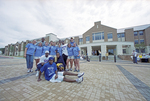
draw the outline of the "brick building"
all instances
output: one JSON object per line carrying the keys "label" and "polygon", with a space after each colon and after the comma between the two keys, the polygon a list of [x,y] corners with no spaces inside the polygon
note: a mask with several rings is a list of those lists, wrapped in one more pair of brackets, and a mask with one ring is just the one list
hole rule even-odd
{"label": "brick building", "polygon": [[[119,29],[114,28],[101,24],[101,21],[97,21],[99,22],[94,22],[94,26],[91,27],[91,28],[81,35],[77,36],[71,36],[75,39],[74,40],[78,45],[81,51],[81,53],[85,55],[87,52],[89,56],[92,55],[92,51],[99,50],[101,51],[103,57],[107,51],[110,55],[114,55],[131,54],[134,49],[138,52],[146,53],[150,53],[150,24],[125,28]],[[24,52],[25,45],[30,41],[33,41],[31,40],[27,40],[25,41],[20,42],[22,43],[17,42],[16,44],[9,44],[6,46],[5,47],[5,55],[23,56]],[[67,43],[70,42],[70,38],[72,37],[62,38],[58,38],[57,35],[53,34],[54,33],[49,33],[44,37],[46,42],[48,42],[53,41],[58,42],[58,40],[64,40],[66,44]],[[143,43],[144,45],[143,49],[141,51],[136,47],[135,46],[136,44],[140,44]],[[41,41],[41,38],[37,38],[39,39],[32,39],[34,40]],[[13,47],[15,48],[12,48]]]}

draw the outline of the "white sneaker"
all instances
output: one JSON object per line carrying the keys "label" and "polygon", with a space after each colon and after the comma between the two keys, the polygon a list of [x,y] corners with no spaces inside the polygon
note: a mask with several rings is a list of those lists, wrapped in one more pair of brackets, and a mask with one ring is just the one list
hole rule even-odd
{"label": "white sneaker", "polygon": [[72,68],[70,68],[70,71],[72,71]]}
{"label": "white sneaker", "polygon": [[37,71],[36,76],[39,76],[39,71]]}
{"label": "white sneaker", "polygon": [[84,74],[85,73],[78,73],[78,78],[82,77]]}
{"label": "white sneaker", "polygon": [[33,72],[32,68],[30,71],[31,72]]}
{"label": "white sneaker", "polygon": [[30,68],[27,72],[28,74],[30,72]]}
{"label": "white sneaker", "polygon": [[81,77],[77,79],[76,80],[77,83],[81,83],[83,81],[83,77]]}
{"label": "white sneaker", "polygon": [[66,69],[66,71],[69,71],[69,69]]}

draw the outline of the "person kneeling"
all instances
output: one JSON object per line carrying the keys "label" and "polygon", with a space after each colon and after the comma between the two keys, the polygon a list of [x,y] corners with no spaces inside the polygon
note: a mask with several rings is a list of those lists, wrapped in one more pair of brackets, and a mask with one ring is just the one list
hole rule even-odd
{"label": "person kneeling", "polygon": [[[55,63],[53,62],[54,58],[52,57],[50,57],[49,60],[49,62],[45,64],[44,65],[40,70],[38,80],[36,81],[41,81],[42,79],[40,77],[42,72],[44,71],[45,73],[45,78],[47,81],[54,82],[59,82],[63,81],[70,82],[75,82],[79,83],[83,81],[83,77],[81,77],[85,74],[84,73],[80,73],[76,74],[65,71],[63,72],[57,72],[57,68]],[[70,79],[67,79],[65,76],[64,78],[65,75],[76,76],[78,76],[78,79],[74,80]]]}

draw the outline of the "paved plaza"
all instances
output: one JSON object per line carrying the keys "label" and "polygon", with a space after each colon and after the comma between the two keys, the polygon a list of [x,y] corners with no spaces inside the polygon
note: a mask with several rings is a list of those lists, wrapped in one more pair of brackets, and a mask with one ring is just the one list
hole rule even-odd
{"label": "paved plaza", "polygon": [[[84,61],[80,61],[81,71],[85,73],[84,77],[83,75],[84,80],[81,84],[76,83],[69,83],[65,82],[57,83],[52,83],[48,81],[45,80],[43,74],[42,77],[42,81],[38,82],[37,83],[37,78],[35,75],[35,71],[32,73],[27,73],[26,64],[26,63],[25,59],[21,58],[0,58],[0,101],[150,101],[150,64],[146,63],[133,64],[131,61],[126,61],[120,60],[115,63],[112,61],[101,61],[103,62],[94,61],[88,62]],[[73,79],[77,79],[74,77],[66,76]],[[33,70],[37,69],[36,68],[34,63],[34,67]]]}

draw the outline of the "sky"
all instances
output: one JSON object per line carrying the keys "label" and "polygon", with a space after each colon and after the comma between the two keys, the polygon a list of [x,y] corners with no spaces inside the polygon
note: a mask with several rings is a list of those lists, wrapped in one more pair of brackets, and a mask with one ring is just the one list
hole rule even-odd
{"label": "sky", "polygon": [[63,38],[72,36],[81,35],[89,29],[94,26],[94,22],[101,21],[102,24],[105,25],[118,29],[120,28],[124,28],[134,26],[148,24],[150,24],[150,0],[0,0],[0,48],[3,48],[9,44],[34,39],[42,37],[46,37],[44,36],[49,33],[53,33],[57,35],[58,38]]}

